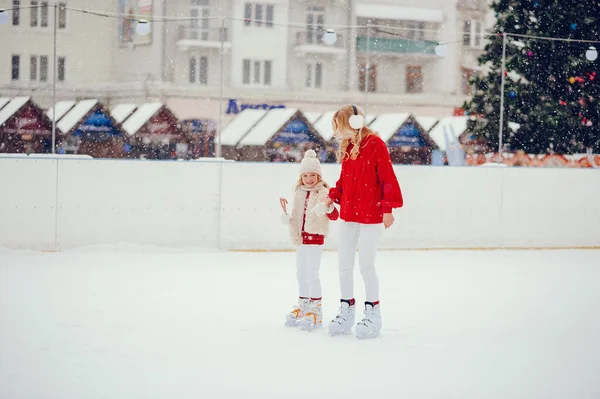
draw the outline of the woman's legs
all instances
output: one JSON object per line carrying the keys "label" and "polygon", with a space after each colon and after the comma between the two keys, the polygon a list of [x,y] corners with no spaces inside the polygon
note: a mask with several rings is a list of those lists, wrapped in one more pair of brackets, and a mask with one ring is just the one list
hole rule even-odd
{"label": "woman's legs", "polygon": [[360,237],[358,245],[359,253],[359,267],[364,281],[365,289],[365,295],[366,302],[374,302],[379,301],[379,286],[378,277],[375,268],[375,263],[376,253],[383,230],[383,224],[360,224]]}
{"label": "woman's legs", "polygon": [[340,222],[338,245],[338,259],[340,287],[341,293],[341,298],[349,300],[354,298],[354,283],[353,274],[356,250],[357,248],[360,230],[360,226],[358,223],[341,221]]}

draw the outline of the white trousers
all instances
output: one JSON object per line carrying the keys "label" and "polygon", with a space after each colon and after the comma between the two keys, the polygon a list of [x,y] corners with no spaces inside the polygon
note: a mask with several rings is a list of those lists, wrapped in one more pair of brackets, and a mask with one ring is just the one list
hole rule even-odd
{"label": "white trousers", "polygon": [[299,296],[309,298],[320,298],[322,295],[322,290],[319,276],[319,272],[323,247],[322,245],[298,245],[296,251],[297,278],[298,284]]}
{"label": "white trousers", "polygon": [[339,242],[338,246],[339,272],[339,276],[342,299],[350,299],[354,298],[354,270],[355,256],[357,248],[359,253],[359,268],[364,281],[366,297],[366,301],[371,302],[379,301],[379,284],[377,274],[375,268],[375,262],[376,254],[382,232],[384,228],[383,224],[363,224],[352,222],[339,221]]}

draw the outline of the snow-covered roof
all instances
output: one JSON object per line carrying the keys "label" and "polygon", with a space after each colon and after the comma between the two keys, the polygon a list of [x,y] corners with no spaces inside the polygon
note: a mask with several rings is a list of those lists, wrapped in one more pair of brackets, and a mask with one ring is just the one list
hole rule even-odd
{"label": "snow-covered roof", "polygon": [[259,121],[267,114],[267,110],[261,109],[251,109],[247,108],[240,113],[238,115],[234,120],[229,123],[225,129],[221,133],[221,141],[222,145],[233,146],[237,145],[240,141],[250,130]]}
{"label": "snow-covered roof", "polygon": [[458,141],[458,137],[466,130],[468,117],[466,116],[453,116],[442,118],[438,124],[429,132],[429,136],[433,139],[438,146],[440,150],[445,151],[447,147],[447,140]]}
{"label": "snow-covered roof", "polygon": [[76,101],[68,100],[64,101],[60,101],[56,103],[54,107],[51,108],[46,111],[46,114],[51,121],[53,118],[54,109],[56,109],[56,119],[57,121],[61,119],[61,117],[65,115],[76,103]]}
{"label": "snow-covered roof", "polygon": [[406,7],[387,4],[373,4],[370,0],[369,2],[359,3],[356,6],[356,14],[358,17],[362,17],[378,19],[397,20],[404,20],[428,22],[434,22],[439,23],[443,21],[443,10],[427,8]]}
{"label": "snow-covered roof", "polygon": [[115,120],[117,123],[121,123],[137,108],[137,104],[117,104],[111,111],[111,115]]}
{"label": "snow-covered roof", "polygon": [[146,103],[140,106],[123,124],[123,128],[129,135],[133,135],[153,116],[158,112],[163,105],[163,103],[157,102],[152,103]]}
{"label": "snow-covered roof", "polygon": [[410,113],[391,113],[389,114],[380,114],[377,118],[369,127],[373,130],[379,133],[379,135],[384,142],[387,142],[398,130],[406,121],[410,117]]}
{"label": "snow-covered roof", "polygon": [[10,103],[11,98],[7,97],[0,97],[0,109],[2,109],[9,101]]}
{"label": "snow-covered roof", "polygon": [[[68,112],[64,115],[56,125],[62,133],[67,133],[99,102],[95,99],[90,99],[88,100],[83,100],[79,102]],[[58,107],[57,109],[57,116],[58,114]]]}
{"label": "snow-covered roof", "polygon": [[427,116],[414,116],[414,117],[421,127],[427,132],[438,122],[439,118],[435,117]]}
{"label": "snow-covered roof", "polygon": [[332,138],[334,133],[332,127],[332,121],[335,111],[330,111],[323,114],[314,125],[315,128],[320,135],[327,141],[328,141]]}
{"label": "snow-covered roof", "polygon": [[239,143],[240,146],[249,145],[263,145],[295,114],[298,110],[294,108],[276,108],[268,111],[266,115],[243,137]]}
{"label": "snow-covered roof", "polygon": [[26,104],[30,97],[15,97],[3,107],[0,111],[0,126],[3,124],[12,116],[24,105]]}
{"label": "snow-covered roof", "polygon": [[304,112],[303,114],[310,123],[313,124],[323,115],[321,112]]}

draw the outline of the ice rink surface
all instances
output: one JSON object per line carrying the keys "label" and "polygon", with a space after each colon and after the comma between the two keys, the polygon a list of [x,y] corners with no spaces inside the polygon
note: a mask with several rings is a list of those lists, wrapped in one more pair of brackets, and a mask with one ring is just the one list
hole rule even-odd
{"label": "ice rink surface", "polygon": [[[0,399],[22,399],[245,398],[270,399],[303,398],[374,398],[583,399],[600,398],[600,250],[497,251],[383,251],[378,254],[383,329],[380,338],[359,341],[353,336],[329,337],[326,328],[310,333],[282,326],[286,313],[296,301],[294,253],[211,252],[198,250],[172,250],[124,245],[88,248],[55,253],[0,250]],[[337,253],[325,252],[321,268],[325,320],[334,316],[338,308]],[[355,272],[356,301],[365,300],[360,275]]]}

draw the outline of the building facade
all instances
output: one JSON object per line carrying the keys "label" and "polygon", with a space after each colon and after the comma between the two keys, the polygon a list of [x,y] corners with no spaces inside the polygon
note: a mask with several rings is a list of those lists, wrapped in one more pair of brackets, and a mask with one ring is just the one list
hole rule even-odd
{"label": "building facade", "polygon": [[[368,113],[404,112],[441,117],[448,115],[469,96],[468,78],[477,70],[477,59],[485,44],[484,31],[493,23],[487,0],[171,0],[95,0],[92,8],[87,0],[0,0],[0,7],[8,10],[8,22],[0,26],[0,48],[4,49],[0,69],[0,96],[30,95],[42,106],[48,107],[52,104],[53,81],[56,77],[56,100],[96,98],[109,106],[125,102],[163,101],[181,118],[224,118],[224,124],[244,106],[284,106],[323,112],[335,109],[341,104],[351,102],[364,106]],[[143,36],[135,32],[139,19],[149,20],[150,34]],[[434,48],[440,42],[447,43],[445,57],[438,56]],[[330,43],[326,39],[327,28],[336,31],[336,42]],[[57,62],[53,68],[53,54],[55,25]]]}

